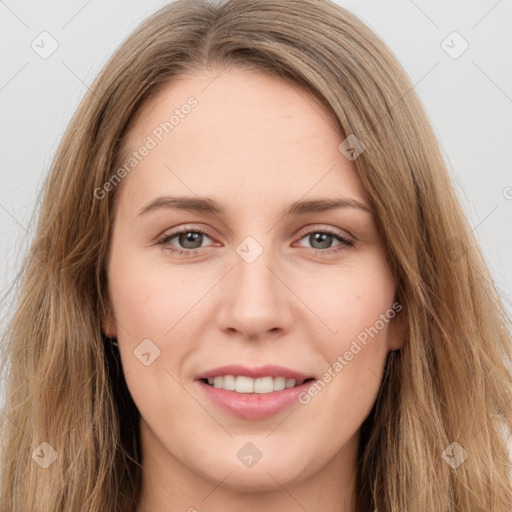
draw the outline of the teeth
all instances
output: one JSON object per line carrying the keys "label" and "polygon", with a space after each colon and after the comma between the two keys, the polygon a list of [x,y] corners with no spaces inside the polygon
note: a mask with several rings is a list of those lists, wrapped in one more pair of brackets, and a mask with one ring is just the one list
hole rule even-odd
{"label": "teeth", "polygon": [[245,376],[239,376],[227,375],[225,376],[217,376],[213,378],[208,378],[208,383],[214,387],[235,391],[241,393],[253,393],[264,394],[294,387],[303,384],[304,380],[298,381],[292,378],[278,377],[273,378],[269,376],[255,379]]}

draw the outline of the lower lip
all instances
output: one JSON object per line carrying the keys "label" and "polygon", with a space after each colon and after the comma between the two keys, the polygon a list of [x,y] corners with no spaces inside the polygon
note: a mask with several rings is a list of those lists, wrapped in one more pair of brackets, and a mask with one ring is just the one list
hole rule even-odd
{"label": "lower lip", "polygon": [[315,382],[314,380],[306,382],[299,386],[269,393],[240,393],[220,388],[215,388],[198,379],[197,381],[201,388],[208,398],[223,410],[229,413],[244,419],[253,420],[266,418],[274,415],[286,409],[294,403],[298,401],[299,394],[306,391]]}

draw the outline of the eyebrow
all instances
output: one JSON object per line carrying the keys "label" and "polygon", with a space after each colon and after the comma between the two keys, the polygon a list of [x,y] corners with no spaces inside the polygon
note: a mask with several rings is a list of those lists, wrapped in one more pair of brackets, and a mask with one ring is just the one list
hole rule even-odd
{"label": "eyebrow", "polygon": [[[215,215],[224,215],[226,211],[225,207],[212,198],[208,197],[166,196],[160,196],[150,202],[140,209],[137,215],[139,217],[156,210],[163,209],[179,209],[187,211],[207,213]],[[341,208],[355,208],[370,213],[374,211],[367,205],[353,198],[321,198],[316,199],[303,201],[297,201],[290,204],[284,214],[285,217],[303,215],[314,212],[323,212]]]}

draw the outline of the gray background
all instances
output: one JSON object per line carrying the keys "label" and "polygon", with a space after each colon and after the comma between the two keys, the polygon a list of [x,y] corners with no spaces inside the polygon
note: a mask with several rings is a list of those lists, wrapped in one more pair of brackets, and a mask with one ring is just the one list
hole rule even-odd
{"label": "gray background", "polygon": [[[373,0],[338,1],[357,15],[380,35],[395,53],[408,72],[434,126],[463,204],[508,310],[512,312],[512,271],[509,264],[512,251],[512,67],[510,58],[512,46],[512,2],[505,0],[458,1],[394,0],[385,2]],[[0,191],[0,291],[4,290],[14,277],[32,233],[31,219],[36,207],[36,195],[47,172],[58,143],[71,116],[89,84],[116,47],[145,17],[167,2],[155,0],[138,1],[132,0],[65,0],[41,2],[17,0],[0,1],[0,36],[2,72],[0,76],[0,133],[2,144],[0,155],[1,186]],[[458,58],[453,58],[463,42],[451,34],[456,30],[470,46]],[[52,44],[58,44],[56,51],[45,59],[32,46],[48,51]],[[2,305],[2,326],[9,309],[7,302]],[[52,36],[40,36],[46,31]]]}

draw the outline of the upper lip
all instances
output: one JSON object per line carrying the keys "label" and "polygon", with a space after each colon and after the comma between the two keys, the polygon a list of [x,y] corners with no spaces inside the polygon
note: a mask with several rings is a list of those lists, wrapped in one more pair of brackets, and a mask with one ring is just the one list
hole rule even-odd
{"label": "upper lip", "polygon": [[196,376],[196,380],[212,378],[219,376],[231,375],[238,376],[246,376],[254,378],[269,377],[279,377],[292,378],[297,381],[306,380],[314,377],[299,371],[277,365],[269,364],[256,367],[250,367],[237,364],[233,364],[215,368],[204,372]]}

